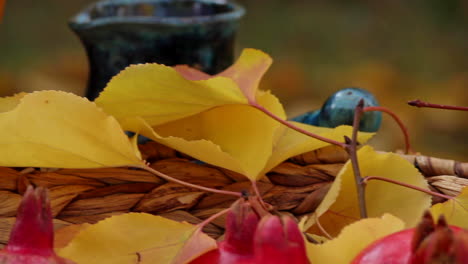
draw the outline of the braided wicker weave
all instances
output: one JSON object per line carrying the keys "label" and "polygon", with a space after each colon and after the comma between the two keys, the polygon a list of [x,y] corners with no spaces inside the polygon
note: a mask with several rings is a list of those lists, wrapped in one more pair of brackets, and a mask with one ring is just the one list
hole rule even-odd
{"label": "braided wicker weave", "polygon": [[[147,172],[128,168],[79,169],[37,169],[29,168],[21,170],[3,167],[0,172],[0,244],[6,243],[21,198],[28,185],[43,186],[49,188],[55,224],[57,228],[72,224],[93,223],[110,216],[130,212],[144,212],[156,214],[175,220],[198,223],[215,213],[229,206],[236,198],[232,196],[208,193],[163,180]],[[314,211],[327,192],[334,178],[348,158],[347,152],[338,147],[331,146],[297,156],[281,164],[268,173],[257,185],[265,201],[273,205],[278,210],[290,213],[297,216]],[[196,161],[167,147],[153,142],[140,146],[143,155],[153,168],[184,181],[209,187],[237,191],[250,190],[250,182],[243,176],[233,172]],[[457,195],[463,187],[468,185],[468,163],[464,163],[423,156],[402,155],[416,166],[427,178],[433,190],[450,195]],[[224,220],[222,216],[207,226],[204,231],[216,238],[223,233]],[[433,198],[434,203],[443,201],[438,198]]]}

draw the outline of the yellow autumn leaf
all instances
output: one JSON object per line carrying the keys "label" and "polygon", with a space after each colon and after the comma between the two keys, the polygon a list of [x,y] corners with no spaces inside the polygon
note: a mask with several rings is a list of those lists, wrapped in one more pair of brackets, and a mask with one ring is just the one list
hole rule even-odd
{"label": "yellow autumn leaf", "polygon": [[0,99],[0,129],[0,143],[2,150],[0,154],[0,166],[25,167],[89,168],[141,164],[139,156],[118,123],[113,117],[105,113],[93,103],[81,97],[68,93],[57,91],[42,91],[29,94],[24,94]]}
{"label": "yellow autumn leaf", "polygon": [[[295,130],[282,126],[281,135],[274,146],[272,155],[269,159],[267,164],[264,169],[263,173],[267,172],[288,158],[313,150],[321,148],[331,144],[323,141],[312,139],[308,136],[301,133]],[[343,125],[332,129],[323,127],[312,126],[296,122],[291,122],[296,126],[309,132],[317,134],[336,141],[342,142],[345,135],[351,135],[352,131],[352,127]],[[358,142],[363,143],[367,142],[374,134],[370,133],[360,132],[358,135]]]}
{"label": "yellow autumn leaf", "polygon": [[4,97],[0,98],[0,113],[9,111],[13,109],[18,105],[20,101],[27,93],[19,93],[12,96]]}
{"label": "yellow autumn leaf", "polygon": [[185,263],[208,251],[217,247],[215,240],[202,233],[197,231],[197,226],[186,223],[178,222],[154,215],[141,213],[129,213],[108,218],[84,229],[64,248],[58,250],[58,255],[72,260],[79,264],[128,264],[132,263],[153,264]]}
{"label": "yellow autumn leaf", "polygon": [[[269,92],[257,90],[261,78],[271,63],[271,58],[266,54],[258,50],[246,49],[235,64],[225,71],[214,77],[208,75],[187,67],[172,68],[156,64],[150,64],[131,66],[114,77],[96,101],[107,112],[117,117],[124,128],[142,135],[208,163],[238,172],[253,180],[262,177],[265,172],[292,156],[328,145],[318,140],[301,135],[285,127],[263,113],[248,104],[254,102],[262,106],[282,119],[286,118],[283,107],[276,97]],[[350,127],[334,129],[320,128],[301,124],[301,127],[324,136],[342,140],[344,135],[350,135],[351,131]],[[372,135],[361,133],[360,141],[364,142]]]}
{"label": "yellow autumn leaf", "polygon": [[405,225],[403,221],[396,217],[389,214],[385,214],[380,218],[368,218],[360,220],[345,227],[336,238],[327,241],[322,244],[317,244],[307,243],[306,248],[309,259],[313,264],[327,264],[331,263],[336,264],[349,264],[357,255],[361,251],[373,242],[392,233],[402,230]]}
{"label": "yellow autumn leaf", "polygon": [[[307,220],[304,225],[305,230],[311,227],[310,232],[318,234],[323,234],[319,225],[334,238],[346,226],[360,219],[359,208],[356,189],[352,167],[349,160],[344,166],[337,176],[329,191],[317,209]],[[368,215],[370,217],[379,217],[388,212],[404,221],[407,227],[412,227],[416,225],[424,211],[431,206],[431,197],[424,193],[409,188],[386,182],[376,180],[368,181],[365,191],[365,195]],[[428,189],[428,184],[424,178],[414,166],[406,160],[396,154],[390,153],[377,153],[369,146],[364,146],[357,152],[362,177],[371,176],[378,176],[417,186],[421,188]]]}
{"label": "yellow autumn leaf", "polygon": [[107,112],[119,119],[123,119],[129,117],[139,116],[143,117],[150,126],[156,126],[174,120],[184,118],[215,107],[230,104],[245,104],[247,100],[234,82],[230,79],[223,77],[217,77],[207,80],[195,81],[191,81],[184,78],[173,68],[158,64],[139,64],[130,66],[112,78],[105,89],[96,100],[95,102]]}
{"label": "yellow autumn leaf", "polygon": [[444,215],[445,218],[450,225],[455,225],[467,229],[468,227],[468,187],[464,187],[459,195],[451,199],[444,202],[433,205],[430,210],[434,218],[434,219],[438,219],[440,215]]}

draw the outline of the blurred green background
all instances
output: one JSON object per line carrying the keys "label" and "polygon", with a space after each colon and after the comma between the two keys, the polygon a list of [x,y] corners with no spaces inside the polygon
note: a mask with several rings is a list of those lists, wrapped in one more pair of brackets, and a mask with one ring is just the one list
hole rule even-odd
{"label": "blurred green background", "polygon": [[[289,115],[293,116],[320,106],[331,93],[344,87],[355,86],[367,89],[376,95],[381,104],[394,110],[409,126],[414,149],[424,154],[468,161],[468,113],[441,110],[412,108],[406,105],[407,100],[418,99],[444,104],[468,105],[468,1],[464,0],[360,0],[356,1],[334,0],[238,0],[247,10],[238,35],[238,50],[245,47],[258,48],[271,54],[275,62],[262,84],[263,88],[272,90],[284,104]],[[0,95],[8,95],[16,92],[49,89],[60,89],[82,94],[87,79],[87,59],[79,40],[68,28],[67,20],[93,0],[55,1],[10,0],[6,2],[5,15],[0,26]],[[380,150],[394,150],[403,148],[402,135],[390,118],[384,117],[384,122],[380,132],[371,143]]]}

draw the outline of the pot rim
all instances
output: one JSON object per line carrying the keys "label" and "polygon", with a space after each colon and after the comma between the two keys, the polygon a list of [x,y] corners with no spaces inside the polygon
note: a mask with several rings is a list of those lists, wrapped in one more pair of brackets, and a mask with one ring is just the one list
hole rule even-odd
{"label": "pot rim", "polygon": [[[187,26],[197,24],[206,24],[218,22],[234,21],[240,19],[245,13],[244,7],[234,2],[228,1],[230,2],[221,3],[215,0],[130,0],[102,0],[94,3],[86,7],[72,18],[69,22],[70,27],[75,30],[81,29],[92,28],[106,25],[119,24],[150,24],[159,25],[182,26]],[[167,3],[174,2],[197,2],[209,4],[223,5],[228,7],[230,10],[212,15],[184,16],[183,17],[173,16],[164,17],[158,16],[118,16],[91,18],[90,16],[90,12],[97,7],[112,4],[127,4],[127,5],[147,3],[158,3],[163,2]]]}

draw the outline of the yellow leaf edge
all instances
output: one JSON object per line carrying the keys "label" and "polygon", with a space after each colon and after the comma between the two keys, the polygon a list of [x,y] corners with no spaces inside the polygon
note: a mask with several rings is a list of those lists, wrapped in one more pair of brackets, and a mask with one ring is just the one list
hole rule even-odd
{"label": "yellow leaf edge", "polygon": [[390,214],[385,214],[380,217],[362,219],[346,226],[342,230],[336,238],[327,241],[322,244],[313,244],[307,241],[306,248],[309,259],[313,264],[326,264],[330,263],[345,264],[350,263],[359,252],[375,241],[390,234],[397,232],[405,228],[405,223],[400,219]]}

